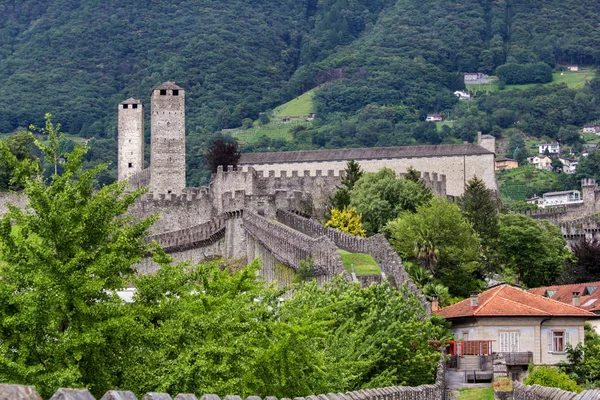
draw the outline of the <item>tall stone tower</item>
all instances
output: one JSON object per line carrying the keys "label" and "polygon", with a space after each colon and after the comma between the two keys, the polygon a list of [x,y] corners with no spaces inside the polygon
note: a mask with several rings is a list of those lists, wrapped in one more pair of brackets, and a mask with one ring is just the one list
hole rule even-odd
{"label": "tall stone tower", "polygon": [[150,192],[157,193],[180,193],[185,187],[185,93],[183,89],[172,82],[166,82],[153,90],[151,102],[151,161]]}
{"label": "tall stone tower", "polygon": [[142,170],[144,162],[144,111],[143,106],[139,100],[131,98],[119,104],[118,109],[118,181],[127,180],[130,176]]}

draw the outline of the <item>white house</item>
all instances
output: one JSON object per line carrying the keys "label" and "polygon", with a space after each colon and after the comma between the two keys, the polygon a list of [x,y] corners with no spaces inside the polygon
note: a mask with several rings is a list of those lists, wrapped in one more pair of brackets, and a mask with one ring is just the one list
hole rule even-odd
{"label": "white house", "polygon": [[466,73],[464,73],[464,80],[465,82],[478,80],[479,79],[483,79],[487,77],[487,75],[483,73],[477,72],[472,72],[474,73],[468,72]]}
{"label": "white house", "polygon": [[443,115],[441,114],[428,114],[426,118],[426,121],[431,122],[439,121],[443,121]]}
{"label": "white house", "polygon": [[558,159],[562,162],[563,166],[563,172],[570,174],[576,173],[577,170],[578,160],[567,158],[562,158],[562,157]]}
{"label": "white house", "polygon": [[586,124],[585,126],[584,124],[583,131],[585,133],[593,133],[599,135],[600,135],[600,124]]}
{"label": "white house", "polygon": [[566,344],[574,345],[584,341],[584,325],[587,320],[597,317],[594,313],[572,305],[553,300],[543,296],[534,294],[517,287],[505,284],[492,287],[484,292],[450,306],[437,310],[433,311],[452,323],[451,330],[464,349],[483,348],[483,343],[492,348],[494,353],[503,353],[508,364],[526,366],[531,359],[534,364],[548,364],[555,365],[561,361],[567,361]]}
{"label": "white house", "polygon": [[540,155],[528,158],[528,162],[536,167],[536,168],[550,170],[552,169],[552,162],[551,158],[545,155]]}
{"label": "white house", "polygon": [[471,100],[471,96],[469,92],[465,91],[455,91],[454,93],[459,99],[460,100]]}
{"label": "white house", "polygon": [[540,208],[564,205],[583,204],[583,200],[581,194],[578,190],[567,190],[569,191],[550,192],[543,194],[541,200],[537,203]]}
{"label": "white house", "polygon": [[578,65],[568,65],[567,68],[568,71],[577,72],[579,69]]}
{"label": "white house", "polygon": [[544,154],[546,150],[548,150],[550,154],[560,154],[560,147],[559,143],[543,143],[538,145],[539,147],[539,154]]}

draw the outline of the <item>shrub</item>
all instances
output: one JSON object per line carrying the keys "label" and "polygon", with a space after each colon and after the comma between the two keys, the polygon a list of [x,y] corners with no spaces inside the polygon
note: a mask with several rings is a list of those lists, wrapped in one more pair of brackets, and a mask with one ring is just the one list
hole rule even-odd
{"label": "shrub", "polygon": [[567,374],[561,372],[551,367],[535,367],[526,379],[524,384],[531,385],[536,384],[542,386],[553,387],[572,392],[579,393],[583,390],[573,379],[569,378]]}

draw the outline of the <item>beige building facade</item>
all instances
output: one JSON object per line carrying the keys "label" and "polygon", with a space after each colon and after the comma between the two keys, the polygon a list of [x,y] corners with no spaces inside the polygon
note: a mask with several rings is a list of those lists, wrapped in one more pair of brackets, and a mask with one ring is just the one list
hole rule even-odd
{"label": "beige building facade", "polygon": [[376,172],[383,168],[389,168],[402,175],[411,167],[421,172],[446,176],[446,194],[459,197],[463,192],[466,184],[473,176],[483,180],[487,188],[497,191],[497,183],[495,175],[495,139],[488,135],[480,136],[478,144],[470,144],[374,148],[327,150],[268,153],[247,153],[242,155],[239,166],[245,170],[251,167],[267,176],[273,171],[275,177],[281,176],[282,172],[289,175],[291,171],[310,171],[311,176],[315,176],[319,170],[324,176],[330,171],[339,171],[345,169],[348,161],[353,160],[357,161],[365,172]]}

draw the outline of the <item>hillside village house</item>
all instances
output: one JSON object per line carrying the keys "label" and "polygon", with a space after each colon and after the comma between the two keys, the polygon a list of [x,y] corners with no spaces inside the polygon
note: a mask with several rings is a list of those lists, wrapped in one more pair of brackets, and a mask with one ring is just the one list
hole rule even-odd
{"label": "hillside village house", "polygon": [[543,194],[541,198],[539,197],[534,197],[526,201],[529,203],[536,204],[537,206],[542,208],[549,207],[565,205],[583,204],[583,199],[579,191],[575,190],[568,190],[570,191],[550,192]]}
{"label": "hillside village house", "polygon": [[458,341],[458,345],[468,349],[479,348],[488,351],[490,346],[493,353],[502,353],[509,367],[518,366],[525,367],[531,359],[534,364],[556,364],[560,361],[567,361],[566,346],[569,342],[573,346],[584,341],[584,325],[586,321],[595,317],[594,313],[581,308],[526,291],[518,287],[506,284],[500,284],[453,305],[434,311],[452,323],[451,329]]}
{"label": "hillside village house", "polygon": [[588,321],[597,332],[600,333],[600,289],[600,281],[595,282],[590,282],[566,285],[557,285],[545,287],[529,289],[529,292],[557,301],[567,304],[571,304],[581,309],[594,313],[596,315]]}
{"label": "hillside village house", "polygon": [[600,135],[600,124],[585,124],[583,128],[583,133],[593,133],[597,135]]}
{"label": "hillside village house", "polygon": [[574,174],[577,170],[578,160],[567,158],[562,158],[562,157],[558,159],[562,162],[563,166],[563,172],[570,174]]}
{"label": "hillside village house", "polygon": [[550,157],[543,155],[540,155],[528,158],[529,163],[540,169],[552,170],[552,161]]}
{"label": "hillside village house", "polygon": [[430,122],[441,121],[443,120],[443,115],[441,114],[428,114],[426,118],[426,121]]}
{"label": "hillside village house", "polygon": [[473,72],[475,73],[464,73],[464,80],[465,82],[479,80],[477,79],[482,79],[487,77],[487,75],[483,73],[477,72]]}
{"label": "hillside village house", "polygon": [[567,70],[573,72],[577,72],[579,69],[578,65],[569,65],[568,67],[567,65]]}
{"label": "hillside village house", "polygon": [[560,154],[560,147],[559,143],[543,143],[538,145],[539,147],[539,154],[544,154],[547,149],[550,154]]}
{"label": "hillside village house", "polygon": [[465,91],[455,91],[454,93],[459,99],[460,100],[471,100],[471,95],[469,92]]}
{"label": "hillside village house", "polygon": [[518,168],[518,161],[513,159],[505,158],[495,159],[495,171],[509,170],[511,169]]}

